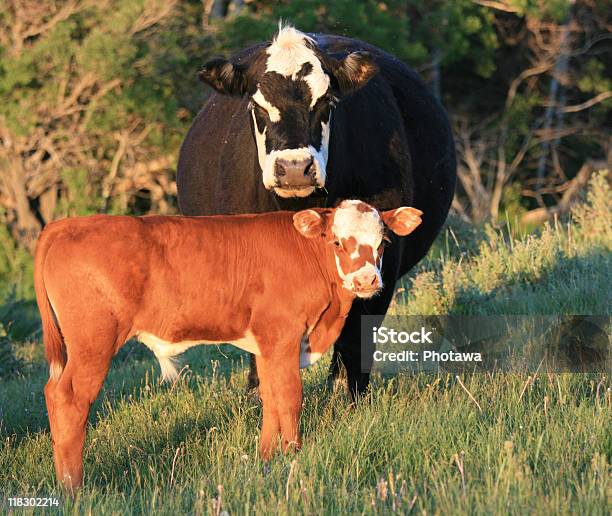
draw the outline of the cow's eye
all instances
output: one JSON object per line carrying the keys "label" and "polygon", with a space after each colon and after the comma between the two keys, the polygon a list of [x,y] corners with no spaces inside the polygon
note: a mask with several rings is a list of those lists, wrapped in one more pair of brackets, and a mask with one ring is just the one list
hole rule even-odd
{"label": "cow's eye", "polygon": [[336,105],[327,97],[323,97],[317,101],[311,113],[311,121],[317,123],[321,121],[327,122],[331,111]]}
{"label": "cow's eye", "polygon": [[267,117],[269,116],[267,111],[262,107],[256,103],[254,102],[252,102],[253,107],[256,113],[261,116]]}
{"label": "cow's eye", "polygon": [[336,240],[335,241],[334,239],[333,244],[336,248],[341,248],[341,244],[340,241]]}
{"label": "cow's eye", "polygon": [[270,119],[267,111],[257,104],[251,100],[251,103],[255,120],[257,126],[257,130],[261,133],[264,131]]}

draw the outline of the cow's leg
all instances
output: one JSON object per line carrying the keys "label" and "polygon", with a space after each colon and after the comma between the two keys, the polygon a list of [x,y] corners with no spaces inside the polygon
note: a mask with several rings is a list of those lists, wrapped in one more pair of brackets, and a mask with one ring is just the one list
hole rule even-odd
{"label": "cow's leg", "polygon": [[366,393],[369,386],[369,377],[373,359],[374,348],[370,345],[370,339],[366,342],[368,346],[364,348],[361,342],[361,315],[370,315],[363,310],[362,301],[356,301],[348,315],[345,326],[334,347],[329,376],[329,383],[333,384],[343,365],[346,370],[348,388],[353,401]]}
{"label": "cow's leg", "polygon": [[[95,326],[81,320],[79,325],[71,324],[64,333],[67,351],[67,362],[58,379],[51,377],[45,388],[45,395],[50,424],[56,473],[59,481],[68,492],[73,493],[83,484],[83,450],[88,416],[91,405],[95,400],[103,384],[108,372],[114,351],[117,338],[115,332],[117,323],[107,324],[102,317]],[[86,336],[82,334],[82,327],[89,328]]]}
{"label": "cow's leg", "polygon": [[385,267],[383,271],[383,288],[379,294],[369,300],[356,299],[350,311],[343,329],[335,344],[329,376],[331,385],[339,373],[342,363],[346,369],[348,386],[353,401],[366,392],[369,386],[369,378],[373,360],[374,346],[371,339],[364,339],[364,343],[361,342],[361,319],[362,315],[370,316],[372,324],[377,326],[382,322],[393,296],[397,271],[397,251],[391,253],[392,247],[385,251]]}
{"label": "cow's leg", "polygon": [[[278,435],[280,430],[283,451],[298,450],[301,446],[301,439],[299,433],[299,421],[302,404],[302,387],[297,356],[285,356],[279,353],[271,357],[257,357],[257,367],[260,381],[259,390],[263,405],[263,423],[261,437],[261,454],[265,460],[269,459],[274,453],[278,444]],[[295,345],[296,351],[300,347]]]}
{"label": "cow's leg", "polygon": [[255,355],[249,353],[249,372],[247,380],[247,391],[251,391],[257,389],[259,385],[259,379],[258,375]]}

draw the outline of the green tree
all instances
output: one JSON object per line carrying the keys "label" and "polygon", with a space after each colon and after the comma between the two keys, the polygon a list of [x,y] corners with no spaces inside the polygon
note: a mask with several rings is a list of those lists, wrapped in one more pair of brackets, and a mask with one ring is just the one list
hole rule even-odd
{"label": "green tree", "polygon": [[[172,166],[174,151],[180,138],[177,132],[177,100],[169,92],[173,85],[168,74],[160,73],[159,47],[169,40],[164,32],[176,9],[176,2],[162,0],[116,1],[11,2],[4,0],[0,12],[0,202],[4,208],[5,221],[19,245],[31,249],[41,225],[59,215],[83,214],[110,208],[116,191],[138,187],[139,178],[123,172],[130,167],[140,167],[141,174],[162,172]],[[143,185],[151,181],[142,179]]]}

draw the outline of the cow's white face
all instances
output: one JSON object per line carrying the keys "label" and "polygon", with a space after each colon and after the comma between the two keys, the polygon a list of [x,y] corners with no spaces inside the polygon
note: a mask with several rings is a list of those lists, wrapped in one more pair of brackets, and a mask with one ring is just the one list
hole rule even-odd
{"label": "cow's white face", "polygon": [[252,57],[249,63],[234,63],[219,58],[206,64],[199,77],[222,93],[249,95],[249,109],[259,165],[261,169],[264,186],[282,197],[307,197],[318,187],[325,187],[333,109],[341,98],[364,85],[376,73],[377,68],[369,54],[357,51],[339,60],[330,57],[319,48],[314,39],[291,27],[281,28],[272,42]]}
{"label": "cow's white face", "polygon": [[380,213],[370,205],[358,200],[346,200],[333,210],[306,210],[296,213],[293,218],[296,229],[309,239],[321,235],[333,249],[336,270],[344,288],[360,298],[370,298],[383,288],[382,275],[382,263],[385,240],[384,231],[385,225],[397,235],[404,236],[412,232],[421,222],[422,211],[408,207],[402,207]]}

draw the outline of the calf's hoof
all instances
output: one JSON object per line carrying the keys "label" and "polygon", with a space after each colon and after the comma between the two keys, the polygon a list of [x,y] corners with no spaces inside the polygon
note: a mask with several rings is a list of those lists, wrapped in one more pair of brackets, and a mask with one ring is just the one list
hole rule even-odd
{"label": "calf's hoof", "polygon": [[66,474],[59,482],[63,492],[67,497],[74,498],[79,493],[82,488],[82,478],[74,478],[73,476]]}

